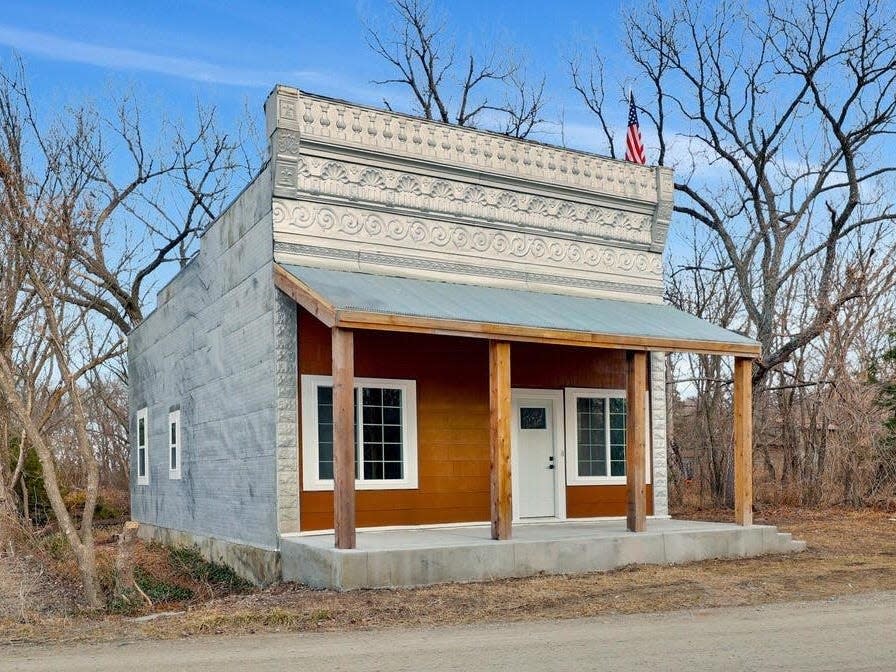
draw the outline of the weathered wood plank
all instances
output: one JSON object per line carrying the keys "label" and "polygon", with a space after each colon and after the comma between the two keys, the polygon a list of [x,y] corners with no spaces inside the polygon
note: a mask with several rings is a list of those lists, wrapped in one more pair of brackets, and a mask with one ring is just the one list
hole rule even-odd
{"label": "weathered wood plank", "polygon": [[491,323],[474,322],[446,319],[408,316],[348,310],[337,310],[335,316],[335,324],[343,328],[486,338],[502,341],[516,341],[615,349],[674,352],[743,356],[757,356],[761,346],[755,345],[709,341],[582,332]]}
{"label": "weathered wood plank", "polygon": [[734,439],[735,523],[749,527],[752,523],[752,508],[753,504],[752,479],[752,359],[737,357],[734,363]]}
{"label": "weathered wood plank", "polygon": [[647,353],[642,351],[629,351],[627,355],[627,421],[626,444],[627,516],[627,529],[633,532],[642,532],[646,530],[646,494],[645,471],[646,431],[646,420],[644,396],[647,385]]}
{"label": "weathered wood plank", "polygon": [[510,343],[490,340],[489,349],[490,423],[491,528],[493,539],[502,540],[510,539],[512,532],[511,480],[511,462],[510,458],[511,438],[511,413]]}
{"label": "weathered wood plank", "polygon": [[355,549],[356,541],[355,494],[354,381],[354,355],[353,332],[335,327],[332,331],[333,420],[334,482],[334,524],[336,549]]}
{"label": "weathered wood plank", "polygon": [[336,318],[335,310],[329,305],[325,299],[305,285],[277,264],[273,264],[273,271],[274,285],[299,305],[303,307],[328,327],[334,326]]}

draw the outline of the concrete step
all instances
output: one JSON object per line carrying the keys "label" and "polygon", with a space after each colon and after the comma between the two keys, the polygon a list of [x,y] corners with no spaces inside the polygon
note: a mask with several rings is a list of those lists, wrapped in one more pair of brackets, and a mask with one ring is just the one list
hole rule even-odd
{"label": "concrete step", "polygon": [[807,546],[805,541],[799,540],[794,540],[791,533],[783,532],[777,532],[776,537],[776,545],[780,552],[800,552],[805,550]]}

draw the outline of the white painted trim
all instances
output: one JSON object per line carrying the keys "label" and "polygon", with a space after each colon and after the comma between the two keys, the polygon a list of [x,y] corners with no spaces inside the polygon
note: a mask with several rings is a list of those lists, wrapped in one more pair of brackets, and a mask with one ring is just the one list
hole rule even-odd
{"label": "white painted trim", "polygon": [[[149,485],[150,466],[149,461],[149,440],[150,434],[148,416],[148,409],[145,407],[137,411],[136,420],[136,447],[137,485]],[[140,454],[142,450],[143,456],[143,462],[144,472],[141,476],[140,469]],[[141,421],[143,424],[143,444],[140,443],[140,429]]]}
{"label": "white painted trim", "polygon": [[[418,489],[417,415],[416,398],[416,380],[355,378],[355,388],[370,387],[401,390],[403,399],[402,410],[402,441],[404,478],[400,480],[363,480],[363,471],[359,470],[361,477],[356,479],[355,486],[358,490]],[[318,475],[318,419],[317,386],[332,386],[332,376],[302,375],[301,380],[302,454],[302,488],[306,491],[333,491],[333,479],[320,479]],[[361,425],[359,421],[355,426],[360,435]],[[360,445],[361,437],[356,435],[356,441]]]}
{"label": "white painted trim", "polygon": [[[564,388],[564,394],[566,435],[567,439],[567,453],[570,457],[566,461],[566,472],[567,484],[571,486],[606,485],[625,485],[627,481],[627,476],[578,476],[578,451],[576,417],[576,400],[581,397],[600,398],[627,398],[626,390],[599,388]],[[651,484],[652,444],[651,431],[645,431],[647,445],[645,451],[645,478],[646,484]],[[645,410],[645,417],[650,419],[650,407],[649,390],[645,390],[644,396]],[[607,464],[609,470],[609,455],[607,455]]]}
{"label": "white painted trim", "polygon": [[553,408],[553,419],[552,417],[555,463],[555,499],[554,503],[555,513],[553,517],[537,519],[543,521],[566,519],[565,466],[565,457],[566,451],[563,431],[563,391],[558,389],[543,389],[513,388],[511,392],[514,422],[513,420],[511,446],[512,516],[513,523],[526,521],[519,516],[519,500],[520,496],[518,477],[519,454],[517,448],[519,423],[517,422],[519,403],[525,400],[542,401],[549,400]]}
{"label": "white painted trim", "polygon": [[[181,480],[182,445],[181,436],[181,410],[175,410],[168,413],[168,423],[166,427],[166,434],[168,446],[168,452],[167,457],[169,480]],[[173,448],[175,451],[175,464],[171,465],[171,454]],[[171,434],[171,428],[172,424],[175,426],[174,440],[172,443]]]}

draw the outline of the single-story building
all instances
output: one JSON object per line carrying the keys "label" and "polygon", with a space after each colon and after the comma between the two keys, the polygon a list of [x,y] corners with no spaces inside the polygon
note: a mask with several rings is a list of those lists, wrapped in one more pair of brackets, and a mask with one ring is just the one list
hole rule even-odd
{"label": "single-story building", "polygon": [[[751,369],[759,343],[662,304],[663,255],[673,199],[673,172],[383,111],[277,86],[265,104],[270,157],[256,178],[205,233],[197,256],[158,294],[156,309],[129,336],[132,514],[146,537],[195,546],[259,583],[283,579],[344,588],[602,569],[632,562],[662,562],[799,549],[799,544],[772,528],[751,525]],[[736,525],[714,525],[668,520],[664,356],[672,350],[734,357]]]}

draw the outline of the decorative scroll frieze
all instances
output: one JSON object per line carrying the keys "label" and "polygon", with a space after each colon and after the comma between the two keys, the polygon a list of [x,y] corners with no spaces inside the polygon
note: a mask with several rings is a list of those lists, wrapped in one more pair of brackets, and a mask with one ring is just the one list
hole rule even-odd
{"label": "decorative scroll frieze", "polygon": [[275,201],[273,207],[275,238],[279,240],[278,232],[288,233],[293,232],[342,241],[356,241],[360,244],[371,242],[414,249],[418,251],[482,257],[484,266],[491,260],[507,260],[544,265],[556,265],[558,269],[584,269],[659,279],[662,272],[661,255],[547,236],[436,221],[399,214],[378,213],[354,208],[297,201]]}
{"label": "decorative scroll frieze", "polygon": [[285,87],[278,87],[273,94],[277,105],[271,105],[268,122],[269,136],[277,127],[297,130],[303,141],[351,147],[399,157],[532,180],[547,184],[574,188],[594,193],[631,198],[652,203],[658,202],[656,172],[672,172],[667,169],[650,167],[510,138],[497,134],[449,125],[317,97]]}
{"label": "decorative scroll frieze", "polygon": [[390,207],[408,208],[457,217],[505,223],[551,230],[588,238],[604,238],[650,244],[653,219],[651,215],[504,190],[349,163],[308,157],[298,159],[296,185],[301,192],[312,196],[318,194]]}

